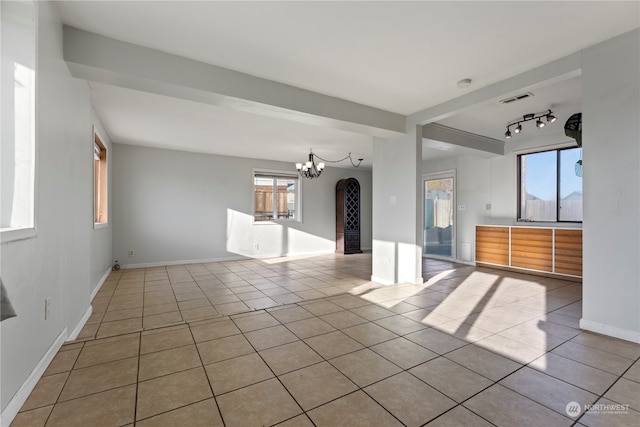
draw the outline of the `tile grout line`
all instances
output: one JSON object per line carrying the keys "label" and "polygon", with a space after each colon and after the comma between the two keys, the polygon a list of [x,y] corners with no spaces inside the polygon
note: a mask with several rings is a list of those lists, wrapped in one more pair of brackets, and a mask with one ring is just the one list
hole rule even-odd
{"label": "tile grout line", "polygon": [[[375,402],[396,419],[402,424],[405,425],[396,417],[385,407],[378,402],[372,397],[350,378],[345,375],[336,367],[327,359],[316,351],[311,347],[302,339],[296,336],[299,339],[297,340],[302,342],[306,345],[319,356],[322,360],[319,362],[306,366],[284,373],[281,375],[277,375],[270,366],[260,353],[253,345],[245,336],[245,338],[249,343],[261,359],[270,370],[274,376],[289,395],[296,403],[302,411],[303,414],[311,421],[314,426],[316,426],[316,424],[311,418],[308,413],[313,410],[328,404],[339,399],[343,398],[356,392],[361,391],[371,398]],[[297,399],[292,395],[290,391],[282,381],[279,376],[287,375],[294,372],[314,366],[318,365],[323,363],[327,363],[335,369],[357,388],[356,390],[330,400],[307,410],[305,410]],[[238,389],[245,388],[258,383],[268,381],[268,379],[253,384],[242,387]],[[289,344],[291,343],[286,343],[278,346],[270,347],[263,350],[267,350],[271,348],[276,348],[283,345]],[[286,328],[285,324],[284,324],[277,319],[274,319],[280,323],[280,326],[284,326]],[[344,354],[350,354],[357,351],[362,350],[360,349]],[[274,425],[274,426],[283,422],[287,420],[283,420]],[[244,331],[241,330],[241,333],[244,337]],[[300,415],[300,414],[290,418],[290,419],[294,418]],[[314,314],[315,318],[320,318]],[[237,324],[235,325],[240,329]],[[324,333],[319,335],[325,335]]]}
{"label": "tile grout line", "polygon": [[[622,373],[599,397],[596,393],[597,398],[594,403],[594,404],[600,400],[601,399],[605,398],[604,396],[615,386],[634,365],[640,361],[640,357],[638,357],[627,369]],[[585,411],[577,418],[576,419],[573,425],[575,425],[584,417],[587,412]],[[616,401],[611,400],[614,402]],[[612,399],[607,399],[610,400]],[[620,402],[615,402],[618,403]]]}
{"label": "tile grout line", "polygon": [[[283,323],[283,322],[273,316],[269,310],[276,309],[284,309],[289,306],[292,307],[296,306],[304,310],[306,305],[318,300],[323,300],[331,302],[331,299],[337,296],[342,296],[348,293],[344,292],[337,295],[328,295],[323,297],[319,297],[309,300],[304,300],[290,304],[280,304],[276,306],[270,307],[266,307],[262,309],[255,309],[246,311],[241,313],[233,314],[227,316],[220,316],[212,318],[201,319],[197,319],[193,321],[194,323],[201,322],[207,322],[206,325],[209,322],[214,323],[218,319],[223,319],[226,317],[237,327],[235,320],[230,316],[245,315],[249,316],[253,313],[262,311],[262,312],[270,315],[270,316],[275,318],[278,323],[278,325],[283,326],[289,331],[295,335],[297,339],[296,342],[302,342],[309,346],[303,339],[299,337],[288,328],[287,324],[292,322]],[[364,319],[367,321],[361,324],[367,325],[367,323],[376,325],[395,334],[397,336],[387,340],[374,344],[370,346],[365,345],[362,347],[370,350],[372,346],[384,343],[397,338],[402,338],[409,339],[405,336],[412,333],[417,332],[423,329],[417,331],[408,332],[404,334],[397,333],[390,329],[382,325],[377,324],[376,321],[383,319],[392,317],[397,316],[402,316],[413,321],[413,319],[404,316],[404,313],[399,313],[388,310],[392,313],[388,316],[382,318],[370,320],[371,319]],[[479,392],[459,403],[456,403],[456,405],[434,418],[435,419],[441,416],[454,409],[458,406],[463,406],[463,403],[486,390],[486,389],[491,387],[498,383],[509,376],[519,371],[526,366],[529,367],[532,362],[530,361],[512,372],[506,375],[502,378],[494,382],[489,386]],[[144,328],[140,331],[138,331],[139,348],[138,349],[138,367],[136,389],[136,403],[137,401],[137,395],[139,382],[141,355],[141,345],[142,333],[145,329]],[[271,371],[275,378],[279,379],[279,376],[275,375],[275,373],[271,367],[266,362],[262,357],[260,353],[256,348],[247,338],[244,331],[240,330],[240,333],[243,337],[251,346],[261,359]],[[196,349],[197,349],[201,367],[204,369],[204,365],[200,351],[198,347],[195,343],[195,338],[191,329],[191,322],[183,321],[183,324],[190,329],[190,333],[195,345]],[[541,357],[551,352],[558,347],[567,343],[571,341],[576,337],[580,335],[580,331],[575,335],[566,339],[555,346],[548,349],[544,349],[545,353]],[[69,375],[64,382],[68,381],[72,371],[74,371],[76,365],[79,359],[80,354],[85,347],[87,342],[91,340],[84,340],[80,342],[81,346],[80,351],[70,371],[69,370]],[[601,398],[614,386],[633,365],[635,362],[634,362],[621,374],[617,376],[616,380],[598,397]],[[358,391],[362,391],[366,394],[363,388],[354,383],[357,388],[356,390],[326,402],[316,407],[311,409],[312,410],[341,398],[349,395]],[[327,359],[323,356],[318,356],[324,361],[334,368],[348,379],[352,383],[354,382],[339,369],[330,361],[341,356],[337,356],[331,359]],[[465,345],[457,349],[451,350],[446,353],[439,355],[439,354],[431,360],[441,357],[446,358],[445,355],[471,344],[481,348],[483,348],[476,343],[480,340],[475,340],[477,341],[469,342],[467,341]],[[113,299],[116,294],[117,288],[120,283],[122,276],[118,280],[118,284],[112,293],[106,306],[102,316],[104,318],[107,312],[109,305]],[[94,340],[97,341],[102,339],[106,339],[115,337],[122,336],[129,334],[130,332],[125,333],[121,333],[113,336],[100,338],[96,338],[99,329],[103,322],[101,321],[97,330],[94,336]],[[559,311],[566,307],[576,303],[576,301],[573,301],[556,308],[551,311],[543,313],[548,314]],[[412,367],[405,369],[401,367],[402,371],[393,375],[396,375],[400,373],[406,372],[416,378],[420,381],[426,383],[427,385],[429,384],[417,377],[409,371]],[[338,331],[344,333],[344,329],[349,327],[342,328],[338,328],[330,325],[335,328],[335,331],[326,332],[322,334],[314,335],[306,338],[311,338],[317,336],[326,334]],[[529,398],[514,390],[508,389],[519,395],[540,405],[546,406],[534,400]],[[164,328],[169,328],[177,325],[162,325],[158,327],[149,330],[160,330]],[[188,273],[194,281],[196,285],[200,290],[200,291],[204,293],[203,290],[197,282],[191,272]],[[316,319],[324,321],[319,314],[311,313],[312,316],[311,319]],[[212,385],[207,375],[209,386],[217,406],[217,401],[213,392]],[[146,287],[146,280],[143,280],[143,316],[144,314],[144,290]],[[349,312],[353,313],[350,308],[346,308],[337,304],[342,309],[339,311]],[[501,354],[495,353],[491,350],[485,349],[486,351],[511,360],[509,357],[503,356]],[[571,385],[575,387],[581,388],[558,378],[549,375],[549,376],[565,383]],[[421,344],[408,340],[411,342],[429,351],[431,351],[429,348],[425,347]],[[563,285],[553,289],[562,289],[571,286],[570,284]],[[384,356],[380,354],[376,353],[377,355],[393,364],[393,362]],[[375,382],[371,384],[367,385],[367,387],[378,382],[383,381],[390,377],[386,377]],[[503,331],[499,332],[494,332],[487,337],[498,335]],[[530,344],[526,343],[521,343],[520,341],[514,340],[515,341],[522,345],[531,346]],[[290,343],[284,343],[276,346],[268,348],[276,348],[280,346],[283,346]],[[434,325],[430,327],[424,329],[425,330],[431,329],[438,330]],[[249,384],[251,385],[244,386],[237,389],[229,391],[230,392],[238,390],[249,386],[254,384]],[[517,325],[510,326],[510,328],[527,322],[531,320],[527,320],[522,322]],[[295,399],[291,394],[285,386],[285,388],[296,403],[298,402]],[[170,282],[171,288],[175,298],[175,290]],[[510,303],[504,303],[498,307],[508,306]],[[362,350],[358,349],[345,354],[349,354]],[[582,362],[575,360],[569,359],[576,363],[583,364]],[[310,419],[308,415],[307,411],[303,410],[303,413]],[[188,406],[198,402],[193,402],[186,405],[180,407]],[[182,313],[178,303],[178,309],[181,315]],[[237,275],[237,271],[229,271]],[[175,408],[165,412],[169,412],[179,408]],[[53,412],[53,407],[49,416],[50,417]],[[218,406],[218,410],[221,416],[220,408]],[[261,330],[266,328],[260,328],[255,331]],[[519,301],[527,298],[521,298],[517,301]],[[568,316],[561,313],[557,313],[564,316]],[[280,384],[284,387],[284,385],[280,380]],[[578,419],[582,418],[585,415],[583,414]],[[280,423],[287,421],[288,420],[284,420],[279,422]],[[290,293],[295,294],[295,292],[288,291]],[[373,304],[369,303],[368,305],[376,305],[375,303]],[[208,298],[205,293],[205,297],[208,301]],[[566,326],[561,323],[560,322],[559,325]],[[388,413],[388,410],[383,406],[383,407]],[[575,424],[579,421],[577,420],[573,423]],[[362,343],[357,340],[354,341],[359,342],[361,345]],[[595,348],[587,345],[586,347]],[[229,360],[234,358],[224,359],[225,360]],[[547,373],[541,372],[543,374],[548,375]],[[346,334],[348,336],[352,339],[354,338]],[[589,365],[584,365],[586,366],[593,368]],[[134,421],[136,415],[134,412]],[[420,309],[420,307],[416,307],[416,309]],[[438,390],[439,393],[443,394],[443,393]],[[212,305],[211,301],[208,302]],[[640,358],[636,359],[637,362]],[[269,280],[271,279],[267,279],[265,276],[265,279]],[[311,288],[315,290],[317,288]],[[312,364],[311,367],[316,364]],[[298,368],[303,370],[304,368]],[[57,400],[54,406],[57,404]],[[311,349],[316,353],[315,350]],[[321,361],[317,364],[322,363]],[[469,368],[464,367],[468,370]],[[226,289],[231,289],[230,287]],[[183,346],[178,346],[178,348]],[[603,372],[608,372],[607,370]],[[484,377],[481,373],[480,375]],[[377,405],[379,403],[376,401]],[[430,423],[433,419],[429,421]],[[314,422],[311,420],[312,424]],[[472,412],[475,414],[475,412],[471,411]],[[214,276],[216,275],[212,273]],[[351,327],[355,325],[351,325]],[[537,358],[533,360],[537,360]],[[374,401],[376,400],[372,398]],[[177,304],[177,297],[176,302]],[[206,369],[205,374],[206,376]],[[480,415],[476,414],[481,417]],[[452,362],[457,363],[458,362]],[[295,371],[290,372],[296,372]],[[64,384],[63,387],[64,390]],[[137,404],[136,407],[137,410]]]}

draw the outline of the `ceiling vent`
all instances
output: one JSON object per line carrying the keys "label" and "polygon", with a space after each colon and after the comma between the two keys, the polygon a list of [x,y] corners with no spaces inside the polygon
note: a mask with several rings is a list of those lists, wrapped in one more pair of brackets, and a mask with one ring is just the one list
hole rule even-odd
{"label": "ceiling vent", "polygon": [[522,100],[534,96],[534,94],[530,92],[526,93],[507,98],[499,101],[502,104],[507,104]]}

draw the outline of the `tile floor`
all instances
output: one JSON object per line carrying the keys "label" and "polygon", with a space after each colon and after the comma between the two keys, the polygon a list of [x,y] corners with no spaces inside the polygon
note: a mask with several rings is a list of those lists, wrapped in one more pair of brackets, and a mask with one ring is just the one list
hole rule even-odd
{"label": "tile floor", "polygon": [[371,255],[331,255],[294,259],[258,260],[114,271],[93,301],[93,315],[76,341],[64,344],[11,426],[349,426],[634,426],[640,425],[640,345],[580,331],[581,285],[570,282],[436,261],[424,261],[426,284],[377,287],[369,282]]}

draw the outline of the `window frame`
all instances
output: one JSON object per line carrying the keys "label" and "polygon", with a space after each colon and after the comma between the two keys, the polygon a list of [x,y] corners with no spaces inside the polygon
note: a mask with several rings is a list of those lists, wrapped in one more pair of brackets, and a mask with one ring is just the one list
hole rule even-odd
{"label": "window frame", "polygon": [[[294,223],[302,223],[302,181],[298,173],[279,170],[262,169],[252,169],[251,184],[252,189],[251,194],[252,199],[251,206],[251,214],[252,224],[271,224]],[[275,210],[272,219],[260,221],[255,219],[256,213],[255,180],[257,176],[262,176],[276,178],[296,179],[296,190],[295,195],[296,199],[295,203],[296,207],[296,214],[294,219],[278,219]],[[274,201],[273,205],[274,209],[277,209],[277,192],[275,188],[277,186],[277,179],[274,183]]]}
{"label": "window frame", "polygon": [[[516,164],[517,186],[516,190],[517,196],[517,201],[516,222],[521,223],[545,223],[582,224],[583,221],[560,220],[561,198],[560,188],[561,182],[561,159],[560,152],[572,149],[581,148],[573,144],[563,144],[558,146],[548,147],[541,147],[538,149],[515,152],[516,156]],[[523,218],[521,214],[522,204],[522,164],[521,160],[522,156],[546,152],[555,152],[556,156],[556,198],[555,221],[533,220],[530,221]]]}
{"label": "window frame", "polygon": [[[108,226],[110,214],[109,209],[109,162],[108,149],[94,126],[93,131],[92,145],[93,195],[93,215],[94,229],[100,228]],[[95,157],[96,148],[98,144],[101,153],[99,162]],[[106,218],[102,221],[99,220],[99,211],[104,212]],[[104,168],[100,167],[99,171],[96,170],[96,164],[104,164]]]}
{"label": "window frame", "polygon": [[[30,212],[29,224],[20,226],[0,228],[0,244],[29,239],[37,237],[38,221],[38,173],[37,171],[38,163],[39,129],[38,122],[38,100],[39,96],[38,91],[39,57],[38,53],[39,25],[39,5],[37,1],[33,0],[18,0],[17,3],[30,6],[32,9],[32,20],[33,26],[32,30],[33,50],[33,64],[34,68],[33,85],[33,95],[32,102],[33,106],[32,119],[33,119],[32,128],[33,135],[31,139],[31,147],[28,148],[31,153],[30,175],[31,181],[30,189],[31,191],[30,204],[29,208]],[[5,37],[2,37],[4,45]]]}

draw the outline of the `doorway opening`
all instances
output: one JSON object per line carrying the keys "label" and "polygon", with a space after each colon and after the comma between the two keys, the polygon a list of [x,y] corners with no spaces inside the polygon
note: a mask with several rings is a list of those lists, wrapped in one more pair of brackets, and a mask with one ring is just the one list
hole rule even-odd
{"label": "doorway opening", "polygon": [[456,251],[455,242],[455,171],[445,172],[423,175],[424,218],[423,225],[423,256],[434,258],[439,258],[451,260],[455,258]]}

